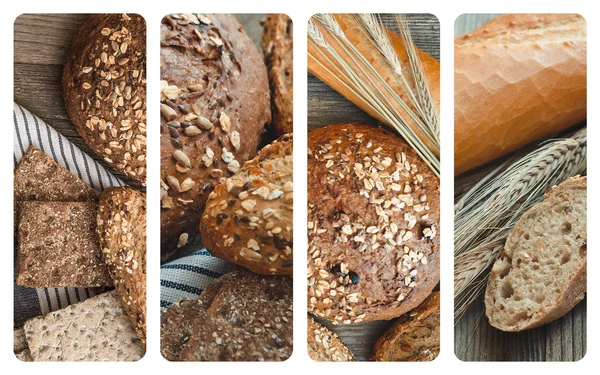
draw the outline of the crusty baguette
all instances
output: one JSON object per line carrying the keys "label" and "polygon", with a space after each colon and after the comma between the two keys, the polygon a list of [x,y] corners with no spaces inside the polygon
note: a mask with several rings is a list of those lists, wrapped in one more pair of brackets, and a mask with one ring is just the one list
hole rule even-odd
{"label": "crusty baguette", "polygon": [[504,15],[455,40],[455,171],[456,175],[478,166],[538,139],[556,133],[586,119],[586,21],[578,15]]}
{"label": "crusty baguette", "polygon": [[545,195],[545,200],[532,208],[523,215],[515,225],[506,242],[504,250],[493,266],[488,283],[485,296],[486,313],[492,326],[505,331],[515,332],[537,327],[559,318],[569,311],[584,298],[586,290],[587,245],[586,206],[586,177],[574,177],[560,184]]}
{"label": "crusty baguette", "polygon": [[[363,32],[357,19],[352,14],[335,14],[336,19],[348,39],[379,73],[396,93],[406,102],[410,103],[408,96],[402,89],[396,78],[396,74],[384,60],[375,46],[369,41],[369,37]],[[335,60],[329,52],[309,42],[308,47],[309,56],[308,63],[308,71],[373,117],[385,124],[389,123],[384,118],[370,108],[368,104],[348,88],[349,82],[342,82],[330,72],[345,71]],[[421,61],[433,99],[439,113],[440,97],[440,63],[436,59],[417,48],[417,52]],[[415,133],[435,155],[439,156],[439,149],[431,143],[418,127],[414,124],[401,106],[390,94],[386,94],[387,99],[393,104],[393,109],[400,113]],[[403,66],[407,66],[408,59],[404,47],[402,38],[391,30],[387,30],[388,35],[398,57]],[[324,37],[342,57],[346,56],[345,62],[352,66],[357,66],[341,46],[324,28],[320,28]],[[375,82],[374,75],[370,74],[369,78]],[[411,74],[406,69],[403,74]],[[383,86],[377,85],[383,92]],[[408,78],[409,83],[412,78]]]}

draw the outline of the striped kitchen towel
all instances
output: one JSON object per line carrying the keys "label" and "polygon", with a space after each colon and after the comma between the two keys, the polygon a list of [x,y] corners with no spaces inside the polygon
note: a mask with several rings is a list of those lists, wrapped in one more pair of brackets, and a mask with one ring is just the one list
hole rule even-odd
{"label": "striped kitchen towel", "polygon": [[[123,186],[123,182],[109,171],[102,165],[84,153],[66,138],[21,106],[15,103],[13,112],[14,126],[14,168],[30,145],[35,145],[61,165],[76,175],[91,186],[99,191],[111,186]],[[68,287],[60,288],[30,288],[19,286],[14,283],[14,328],[21,327],[27,319],[66,307],[68,305],[82,301],[101,292],[102,288],[89,289]]]}

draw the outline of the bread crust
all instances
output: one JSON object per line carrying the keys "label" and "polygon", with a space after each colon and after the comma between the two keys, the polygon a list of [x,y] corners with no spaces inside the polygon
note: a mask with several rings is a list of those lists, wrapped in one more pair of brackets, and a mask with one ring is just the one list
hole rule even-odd
{"label": "bread crust", "polygon": [[355,358],[352,352],[348,349],[337,335],[329,330],[324,326],[315,321],[312,317],[308,317],[308,355],[312,360],[320,362],[344,362],[355,361]]}

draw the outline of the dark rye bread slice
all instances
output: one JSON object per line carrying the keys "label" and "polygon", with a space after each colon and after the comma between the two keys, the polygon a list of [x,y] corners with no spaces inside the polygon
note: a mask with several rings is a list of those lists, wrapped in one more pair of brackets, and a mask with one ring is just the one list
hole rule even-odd
{"label": "dark rye bread slice", "polygon": [[182,300],[168,308],[161,316],[161,352],[166,359],[173,361],[281,361],[288,358],[292,351],[292,279],[287,277],[257,275],[244,270],[239,270],[225,275],[210,283],[197,299]]}
{"label": "dark rye bread slice", "polygon": [[377,341],[374,348],[373,361],[410,361],[414,362],[427,361],[431,361],[436,358],[440,350],[440,296],[439,292],[433,292],[421,305],[400,317]]}
{"label": "dark rye bread slice", "polygon": [[143,357],[145,351],[119,300],[117,294],[114,290],[88,299],[84,301],[50,313],[42,317],[36,317],[25,322],[24,331],[33,361],[136,361]]}
{"label": "dark rye bread slice", "polygon": [[269,81],[271,90],[271,102],[272,120],[271,124],[277,136],[287,133],[293,133],[293,24],[291,19],[285,14],[269,14],[262,22],[263,29],[262,40],[261,42],[269,77]]}
{"label": "dark rye bread slice", "polygon": [[99,200],[97,218],[97,231],[103,256],[121,301],[143,345],[146,343],[146,195],[128,186],[123,187],[112,187],[103,191]]}
{"label": "dark rye bread slice", "polygon": [[283,136],[278,140],[264,147],[255,158],[245,163],[241,169],[224,183],[216,186],[209,196],[200,225],[200,230],[204,246],[214,255],[247,268],[255,273],[266,274],[292,275],[293,271],[293,140],[291,134]]}
{"label": "dark rye bread slice", "polygon": [[550,190],[542,201],[523,214],[508,237],[504,249],[494,264],[489,278],[485,296],[486,314],[492,326],[504,331],[515,332],[537,327],[559,318],[569,311],[585,297],[587,274],[587,206],[586,201],[587,177],[573,177]]}
{"label": "dark rye bread slice", "polygon": [[92,287],[109,286],[113,284],[106,265],[103,260],[96,232],[96,216],[97,208],[96,203],[88,202],[50,202],[24,201],[21,206],[18,231],[17,266],[17,275],[16,284],[24,286],[38,288],[62,287],[66,286],[79,287]]}
{"label": "dark rye bread slice", "polygon": [[354,124],[338,124],[315,129],[308,133],[308,296],[308,312],[337,324],[347,324],[394,318],[416,307],[428,296],[439,281],[439,180],[406,142],[391,132],[378,127]]}
{"label": "dark rye bread slice", "polygon": [[337,335],[329,330],[324,326],[318,323],[312,318],[312,317],[308,317],[308,354],[311,359],[321,362],[338,362],[355,361],[354,355],[344,344]]}

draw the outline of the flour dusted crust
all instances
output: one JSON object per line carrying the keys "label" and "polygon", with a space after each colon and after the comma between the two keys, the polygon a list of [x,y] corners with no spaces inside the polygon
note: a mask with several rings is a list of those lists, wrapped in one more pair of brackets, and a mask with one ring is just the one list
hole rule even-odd
{"label": "flour dusted crust", "polygon": [[316,361],[323,362],[323,361],[340,362],[355,361],[354,355],[344,344],[337,335],[329,330],[324,326],[318,323],[312,318],[312,317],[308,317],[308,353],[310,358]]}
{"label": "flour dusted crust", "polygon": [[439,280],[439,180],[406,142],[389,131],[376,127],[354,124],[336,124],[312,130],[308,135],[308,312],[336,323],[347,324],[394,318],[416,307],[429,295]]}
{"label": "flour dusted crust", "polygon": [[112,187],[103,191],[99,200],[97,218],[97,230],[104,261],[107,265],[119,297],[143,345],[146,343],[146,195],[128,186],[122,187]]}
{"label": "flour dusted crust", "polygon": [[146,174],[146,26],[143,17],[133,14],[99,14],[91,16],[85,21],[74,39],[66,60],[62,80],[63,93],[68,113],[84,141],[109,165],[145,185]]}
{"label": "flour dusted crust", "polygon": [[184,246],[198,233],[200,220],[208,196],[215,186],[239,170],[245,161],[255,156],[266,124],[271,120],[268,78],[262,56],[233,15],[173,14],[163,18],[161,28],[161,249],[161,257],[164,262],[180,247]]}
{"label": "flour dusted crust", "polygon": [[217,186],[209,196],[200,226],[203,243],[212,254],[245,267],[256,273],[271,274],[292,275],[293,269],[293,140],[290,134],[263,148],[255,158],[245,163],[241,169],[224,183]]}

